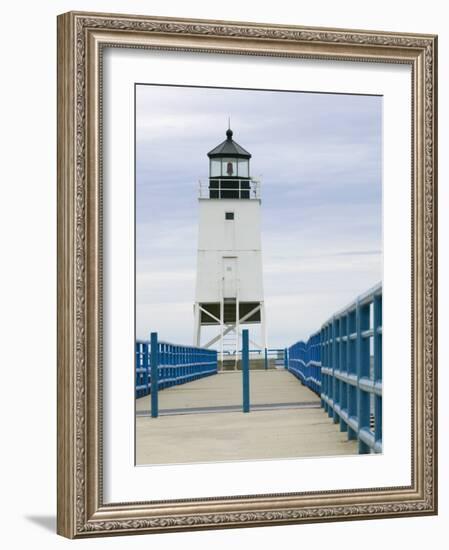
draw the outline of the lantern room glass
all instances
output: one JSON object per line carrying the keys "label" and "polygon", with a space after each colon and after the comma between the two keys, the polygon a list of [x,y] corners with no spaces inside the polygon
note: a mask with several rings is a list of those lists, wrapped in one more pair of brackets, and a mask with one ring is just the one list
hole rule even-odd
{"label": "lantern room glass", "polygon": [[249,160],[245,159],[238,159],[238,172],[237,172],[239,177],[249,177]]}
{"label": "lantern room glass", "polygon": [[210,164],[210,177],[219,177],[222,175],[221,172],[221,159],[211,159]]}
{"label": "lantern room glass", "polygon": [[249,159],[238,159],[229,157],[227,158],[210,159],[210,177],[220,177],[249,178]]}
{"label": "lantern room glass", "polygon": [[237,159],[233,158],[225,158],[223,159],[222,160],[222,176],[235,177],[237,176]]}

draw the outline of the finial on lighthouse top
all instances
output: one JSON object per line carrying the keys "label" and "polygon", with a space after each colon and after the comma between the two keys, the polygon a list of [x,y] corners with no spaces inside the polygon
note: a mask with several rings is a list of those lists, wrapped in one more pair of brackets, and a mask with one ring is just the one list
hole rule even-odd
{"label": "finial on lighthouse top", "polygon": [[228,140],[232,140],[233,132],[231,129],[230,124],[230,115],[228,118],[228,128],[226,132],[226,135]]}

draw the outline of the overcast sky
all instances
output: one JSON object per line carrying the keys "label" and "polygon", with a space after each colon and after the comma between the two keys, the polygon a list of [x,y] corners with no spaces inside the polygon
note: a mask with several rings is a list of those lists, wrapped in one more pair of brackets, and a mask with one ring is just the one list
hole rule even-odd
{"label": "overcast sky", "polygon": [[207,152],[224,140],[229,116],[235,140],[252,154],[250,175],[262,179],[262,253],[269,347],[286,347],[316,331],[332,314],[382,279],[382,154],[381,143],[382,121],[382,97],[366,96],[139,85],[136,92],[136,337],[146,339],[151,331],[159,331],[160,339],[181,344],[192,344],[198,221],[198,179],[206,181],[208,176]]}

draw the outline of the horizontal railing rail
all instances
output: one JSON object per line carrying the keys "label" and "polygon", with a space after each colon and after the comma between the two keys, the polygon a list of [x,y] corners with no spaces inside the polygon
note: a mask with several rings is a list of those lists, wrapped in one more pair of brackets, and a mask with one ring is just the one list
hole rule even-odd
{"label": "horizontal railing rail", "polygon": [[321,340],[321,333],[319,332],[310,337],[307,342],[299,341],[287,350],[287,369],[293,374],[306,386],[319,395],[321,395]]}
{"label": "horizontal railing rail", "polygon": [[[190,346],[183,346],[165,342],[157,341],[157,353],[152,356],[157,356],[157,371],[154,378],[157,382],[157,389],[159,390],[193,381],[203,377],[212,375],[217,373],[217,351]],[[152,388],[151,341],[137,340],[135,346],[135,367],[136,381],[135,388],[137,398],[151,394]]]}
{"label": "horizontal railing rail", "polygon": [[321,329],[310,337],[307,342],[299,341],[288,349],[287,369],[304,384],[320,396],[322,406],[334,423],[338,423],[341,431],[347,433],[348,439],[358,439],[359,453],[382,452],[382,285],[378,284],[335,314],[322,325]]}

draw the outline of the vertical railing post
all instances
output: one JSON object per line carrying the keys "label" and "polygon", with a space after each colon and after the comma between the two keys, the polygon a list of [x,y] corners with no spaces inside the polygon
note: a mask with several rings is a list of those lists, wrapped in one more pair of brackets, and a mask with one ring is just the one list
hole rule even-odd
{"label": "vertical railing post", "polygon": [[166,387],[165,376],[166,368],[165,370],[166,355],[167,357],[166,350],[166,344],[162,344],[158,342],[158,389],[163,389]]}
{"label": "vertical railing post", "polygon": [[330,330],[330,338],[331,340],[329,348],[329,363],[330,373],[329,390],[330,398],[332,402],[331,406],[328,412],[328,416],[334,418],[335,414],[334,407],[336,391],[336,380],[334,375],[335,365],[336,346],[335,343],[335,320],[333,317],[329,324]]}
{"label": "vertical railing post", "polygon": [[287,369],[288,369],[288,349],[286,348],[284,348],[284,368]]}
{"label": "vertical railing post", "polygon": [[[373,323],[374,343],[373,347],[374,357],[374,380],[375,384],[382,384],[382,334],[381,330],[382,324],[382,295],[374,297],[373,312]],[[382,440],[382,397],[376,394],[375,399],[375,408],[374,412],[375,416],[375,442],[381,444]]]}
{"label": "vertical railing post", "polygon": [[143,383],[145,386],[145,388],[142,395],[148,395],[149,391],[149,378],[148,365],[149,361],[148,354],[148,344],[146,343],[142,343],[144,344],[139,344],[142,346],[143,356],[142,366],[144,370],[143,377]]}
{"label": "vertical railing post", "polygon": [[333,371],[332,369],[333,381],[333,419],[334,423],[339,423],[339,416],[336,410],[340,403],[340,381],[336,375],[339,368],[339,322],[340,324],[339,318],[334,317],[332,322],[333,328],[333,336],[332,355]]}
{"label": "vertical railing post", "polygon": [[[340,356],[340,371],[346,375],[348,371],[347,366],[347,355],[348,329],[348,316],[346,315],[340,318],[340,350],[339,348]],[[340,405],[342,412],[348,413],[348,399],[347,392],[348,390],[347,383],[340,380]],[[340,417],[340,431],[345,432],[347,431],[347,425],[343,418],[343,414]]]}
{"label": "vertical railing post", "polygon": [[150,338],[151,348],[150,352],[151,374],[151,415],[154,419],[158,417],[158,363],[159,359],[158,346],[158,335],[156,332],[152,332]]}
{"label": "vertical railing post", "polygon": [[[355,367],[357,379],[357,383],[356,390],[357,394],[356,405],[357,416],[358,426],[359,432],[361,427],[360,418],[360,413],[362,406],[361,402],[362,398],[361,391],[359,385],[361,360],[362,350],[361,321],[361,308],[358,300],[357,299],[356,310],[356,337],[355,360]],[[361,450],[361,444],[359,440],[359,453]]]}
{"label": "vertical railing post", "polygon": [[242,332],[242,366],[243,388],[243,412],[245,413],[250,412],[250,404],[249,381],[249,336],[248,329],[244,329]]}
{"label": "vertical railing post", "polygon": [[[357,363],[357,349],[356,351],[357,343],[357,324],[356,319],[358,311],[354,310],[348,313],[348,375],[357,375],[356,361]],[[348,418],[357,421],[357,387],[351,384],[348,384]],[[352,427],[348,425],[348,440],[355,440],[357,437],[357,433]],[[355,340],[353,336],[353,335],[355,335]]]}
{"label": "vertical railing post", "polygon": [[[356,320],[356,330],[357,334],[356,343],[356,358],[357,380],[357,406],[358,432],[364,428],[369,428],[370,422],[370,395],[360,387],[360,379],[369,376],[369,340],[363,337],[362,332],[369,327],[369,306],[362,305],[357,301]],[[370,452],[370,447],[359,438],[358,445],[360,454],[365,454]]]}
{"label": "vertical railing post", "polygon": [[326,411],[327,404],[324,399],[326,395],[326,384],[327,376],[323,373],[322,368],[326,366],[326,361],[325,344],[326,340],[325,327],[322,327],[320,334],[320,363],[321,365],[320,370],[321,392],[321,407]]}
{"label": "vertical railing post", "polygon": [[266,371],[268,368],[268,351],[266,347],[265,346],[264,353],[264,367]]}
{"label": "vertical railing post", "polygon": [[321,400],[322,387],[321,364],[321,350],[322,332],[321,328],[317,335],[316,346],[315,351],[317,364],[316,367],[316,371],[317,389],[317,393]]}

